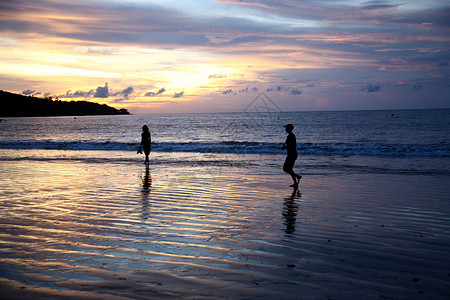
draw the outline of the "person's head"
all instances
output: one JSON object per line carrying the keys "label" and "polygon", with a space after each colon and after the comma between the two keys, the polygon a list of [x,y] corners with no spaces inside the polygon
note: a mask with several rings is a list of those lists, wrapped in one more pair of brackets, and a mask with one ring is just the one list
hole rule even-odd
{"label": "person's head", "polygon": [[285,127],[285,129],[287,133],[291,133],[293,131],[294,127],[292,124],[287,124],[282,127]]}
{"label": "person's head", "polygon": [[142,128],[142,129],[144,132],[148,132],[149,130],[148,126],[146,125],[145,124]]}

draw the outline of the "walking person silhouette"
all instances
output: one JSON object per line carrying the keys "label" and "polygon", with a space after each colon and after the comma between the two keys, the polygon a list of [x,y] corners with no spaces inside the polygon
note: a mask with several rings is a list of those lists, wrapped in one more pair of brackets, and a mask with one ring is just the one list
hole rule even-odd
{"label": "walking person silhouette", "polygon": [[149,165],[149,156],[151,149],[151,135],[149,129],[147,125],[144,125],[142,128],[141,141],[138,151],[138,153],[142,153],[142,148],[143,148],[145,156],[145,164],[148,165]]}
{"label": "walking person silhouette", "polygon": [[302,177],[301,175],[295,173],[293,170],[294,165],[297,158],[298,157],[296,141],[296,137],[293,133],[294,126],[292,124],[288,124],[283,126],[288,134],[285,143],[282,148],[282,150],[287,149],[287,156],[283,167],[283,171],[291,175],[294,183],[291,187],[297,188],[299,182]]}

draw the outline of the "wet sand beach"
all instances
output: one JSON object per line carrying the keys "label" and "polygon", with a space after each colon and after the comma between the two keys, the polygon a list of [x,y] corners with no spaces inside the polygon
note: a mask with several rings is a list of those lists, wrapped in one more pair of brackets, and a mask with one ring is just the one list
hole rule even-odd
{"label": "wet sand beach", "polygon": [[[38,152],[31,160],[26,157],[2,161],[0,167],[0,288],[3,299],[274,299],[448,299],[450,295],[450,209],[448,176],[429,176],[425,174],[335,173],[313,170],[305,172],[298,191],[290,187],[290,177],[281,171],[282,161],[257,167],[248,156],[225,159],[224,155],[155,153],[149,168],[122,152],[77,154],[78,159],[64,159],[75,155],[59,150],[52,160],[47,152],[40,160]],[[172,163],[171,156],[183,156],[175,159],[184,163]],[[264,157],[251,156],[256,160],[264,162]]]}

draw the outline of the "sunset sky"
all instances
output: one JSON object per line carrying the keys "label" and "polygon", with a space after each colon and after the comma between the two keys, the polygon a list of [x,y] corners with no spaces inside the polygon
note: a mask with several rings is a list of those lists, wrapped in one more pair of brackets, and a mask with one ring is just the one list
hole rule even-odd
{"label": "sunset sky", "polygon": [[420,108],[450,108],[450,2],[443,0],[411,1],[308,0],[304,1],[284,0],[251,1],[247,0],[167,0],[102,0],[82,1],[60,0],[8,1],[0,0],[0,89],[12,92],[41,97],[58,97],[62,100],[87,100],[127,109],[133,113],[156,113],[241,111],[259,95],[264,92],[282,111]]}

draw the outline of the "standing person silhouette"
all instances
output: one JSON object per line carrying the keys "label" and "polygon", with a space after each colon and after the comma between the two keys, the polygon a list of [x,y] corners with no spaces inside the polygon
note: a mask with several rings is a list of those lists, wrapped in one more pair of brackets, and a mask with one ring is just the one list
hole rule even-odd
{"label": "standing person silhouette", "polygon": [[294,128],[293,124],[288,124],[283,126],[288,134],[285,143],[282,148],[282,150],[287,149],[287,156],[283,167],[283,171],[291,175],[292,179],[293,179],[294,183],[291,187],[297,188],[299,182],[302,177],[301,175],[295,173],[293,170],[294,165],[297,158],[298,157],[296,141],[296,136],[292,132]]}
{"label": "standing person silhouette", "polygon": [[148,165],[149,165],[149,156],[151,149],[151,135],[149,129],[147,125],[145,125],[142,127],[141,142],[138,151],[138,153],[142,153],[142,148],[143,148],[145,156],[145,164]]}

